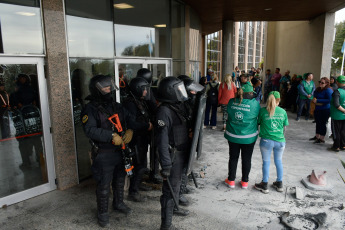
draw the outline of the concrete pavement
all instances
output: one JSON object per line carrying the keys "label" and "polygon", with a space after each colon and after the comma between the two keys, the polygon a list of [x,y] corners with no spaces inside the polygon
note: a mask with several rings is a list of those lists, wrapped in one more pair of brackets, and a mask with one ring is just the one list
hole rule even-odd
{"label": "concrete pavement", "polygon": [[[284,193],[278,193],[271,185],[269,194],[264,194],[252,188],[255,182],[260,182],[262,177],[261,167],[262,163],[258,140],[253,154],[249,185],[248,189],[241,189],[239,183],[241,179],[241,164],[239,160],[235,189],[231,189],[224,185],[224,180],[227,176],[229,154],[228,153],[228,144],[219,125],[217,130],[205,129],[205,138],[203,142],[203,157],[195,164],[194,171],[200,175],[200,171],[206,174],[204,178],[197,178],[200,188],[194,188],[194,193],[186,195],[192,203],[188,208],[191,212],[189,217],[174,217],[173,222],[176,226],[183,229],[287,229],[280,222],[279,217],[286,212],[290,212],[288,219],[295,228],[303,229],[345,229],[345,195],[344,191],[345,185],[338,174],[337,169],[345,176],[345,170],[342,166],[339,159],[345,160],[345,152],[336,153],[327,151],[331,144],[331,139],[327,139],[325,145],[315,144],[307,140],[314,136],[315,126],[312,122],[303,120],[295,122],[295,114],[288,113],[290,125],[286,132],[287,143],[283,158],[284,170]],[[16,204],[0,210],[0,229],[99,229],[96,218],[95,183],[90,179],[73,188],[63,191],[54,191]],[[160,191],[141,192],[148,197],[148,201],[144,203],[125,202],[134,210],[132,214],[128,216],[110,211],[110,224],[109,229],[159,229],[160,223],[160,206],[159,201]],[[327,170],[327,179],[334,187],[330,192],[306,190],[301,183],[301,179],[311,173],[312,169]],[[296,186],[303,188],[306,197],[301,200],[296,200],[294,192]],[[272,157],[269,183],[271,184],[277,177]],[[193,184],[190,180],[189,187],[193,188]]]}

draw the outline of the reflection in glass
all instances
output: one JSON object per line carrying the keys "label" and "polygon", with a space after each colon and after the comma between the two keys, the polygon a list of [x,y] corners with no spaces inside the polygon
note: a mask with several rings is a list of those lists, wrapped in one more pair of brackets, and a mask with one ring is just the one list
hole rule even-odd
{"label": "reflection in glass", "polygon": [[106,21],[72,16],[66,15],[67,25],[68,40],[69,54],[70,57],[93,57],[112,58],[114,55],[114,51],[113,30],[111,21]]}
{"label": "reflection in glass", "polygon": [[115,24],[116,56],[135,56],[150,57],[154,57],[158,56],[155,44],[156,44],[156,33],[155,35],[156,30],[154,28],[122,25]]}
{"label": "reflection in glass", "polygon": [[[132,56],[155,57],[171,57],[170,26],[170,13],[169,11],[170,1],[164,0],[157,1],[157,0],[129,0],[125,2],[134,7],[130,9],[124,9],[114,8],[114,20],[116,52],[116,56]],[[115,4],[120,2],[113,0],[114,5]]]}
{"label": "reflection in glass", "polygon": [[135,78],[137,74],[138,70],[142,68],[142,64],[127,64],[123,63],[118,65],[119,78],[120,94],[120,101],[123,101],[127,95],[127,93],[126,91],[129,83],[131,79]]}
{"label": "reflection in glass", "polygon": [[88,139],[85,135],[83,129],[80,117],[81,112],[83,108],[88,102],[85,98],[89,95],[89,82],[92,77],[99,74],[108,75],[114,77],[114,61],[111,59],[93,59],[71,58],[70,61],[72,98],[73,104],[73,111],[75,130],[75,134],[77,154],[79,179],[81,180],[91,176],[91,164],[89,155],[90,147]]}
{"label": "reflection in glass", "polygon": [[4,65],[0,63],[0,127],[1,131],[0,146],[0,198],[6,196],[25,190],[29,189],[48,182],[44,144],[42,129],[42,121],[40,105],[37,69],[36,65]]}
{"label": "reflection in glass", "polygon": [[157,87],[160,81],[165,77],[166,77],[166,65],[164,64],[148,64],[148,68],[152,73],[152,87]]}
{"label": "reflection in glass", "polygon": [[39,5],[39,1],[23,1],[24,5],[26,4],[31,6],[23,6],[19,5],[4,3],[0,3],[0,24],[2,39],[3,52],[7,54],[17,54],[21,53],[32,54],[43,54],[44,50],[40,8]]}

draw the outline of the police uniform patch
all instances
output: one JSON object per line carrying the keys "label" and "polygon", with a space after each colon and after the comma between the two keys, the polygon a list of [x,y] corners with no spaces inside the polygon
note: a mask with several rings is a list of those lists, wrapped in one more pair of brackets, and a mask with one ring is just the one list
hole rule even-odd
{"label": "police uniform patch", "polygon": [[84,115],[82,119],[82,123],[84,123],[85,124],[88,120],[88,116],[86,115]]}
{"label": "police uniform patch", "polygon": [[158,125],[162,127],[166,125],[165,124],[163,120],[158,120]]}

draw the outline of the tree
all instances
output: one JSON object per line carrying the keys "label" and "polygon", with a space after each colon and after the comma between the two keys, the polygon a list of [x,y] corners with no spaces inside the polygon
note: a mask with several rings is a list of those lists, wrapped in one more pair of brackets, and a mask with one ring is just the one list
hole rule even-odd
{"label": "tree", "polygon": [[335,26],[336,30],[336,34],[335,39],[333,46],[333,51],[332,55],[334,58],[338,58],[339,56],[339,59],[336,64],[332,59],[332,64],[331,71],[332,75],[338,75],[342,64],[343,53],[341,53],[341,50],[344,42],[345,36],[345,21],[343,22],[337,23]]}

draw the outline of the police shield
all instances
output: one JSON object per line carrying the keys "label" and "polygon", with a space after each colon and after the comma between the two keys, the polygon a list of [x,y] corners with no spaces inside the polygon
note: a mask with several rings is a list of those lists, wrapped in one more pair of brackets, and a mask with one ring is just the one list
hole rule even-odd
{"label": "police shield", "polygon": [[39,109],[36,106],[32,105],[26,105],[21,108],[22,116],[24,123],[25,130],[27,134],[31,134],[40,132],[42,131],[42,127],[41,116]]}
{"label": "police shield", "polygon": [[206,94],[197,94],[195,109],[193,115],[193,120],[195,121],[194,126],[192,131],[193,133],[193,138],[191,143],[189,159],[187,171],[187,175],[191,173],[193,166],[194,161],[196,157],[197,151],[197,147],[199,144],[199,150],[202,143],[202,139],[200,139],[200,131],[202,127],[203,121],[203,115],[205,110],[206,102]]}

